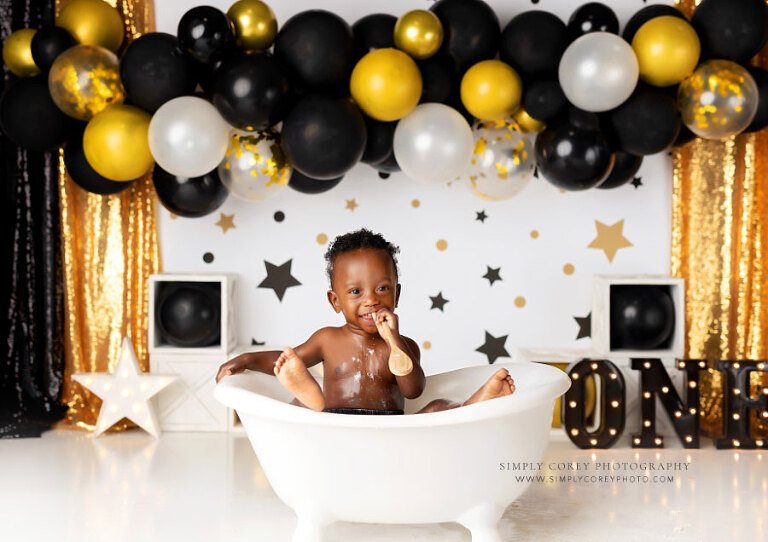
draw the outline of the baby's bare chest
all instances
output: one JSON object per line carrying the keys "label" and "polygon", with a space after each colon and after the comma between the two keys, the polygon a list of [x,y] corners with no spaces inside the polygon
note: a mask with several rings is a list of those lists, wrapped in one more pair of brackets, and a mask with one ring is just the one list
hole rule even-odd
{"label": "baby's bare chest", "polygon": [[383,341],[371,341],[360,344],[352,341],[339,341],[325,353],[324,366],[324,372],[325,378],[343,380],[350,379],[385,382],[396,381],[388,367],[389,349]]}

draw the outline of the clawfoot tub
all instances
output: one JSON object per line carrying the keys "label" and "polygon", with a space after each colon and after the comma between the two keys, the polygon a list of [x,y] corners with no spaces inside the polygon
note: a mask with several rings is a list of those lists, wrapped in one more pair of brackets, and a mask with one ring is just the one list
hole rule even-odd
{"label": "clawfoot tub", "polygon": [[508,368],[517,386],[513,395],[441,412],[400,416],[360,416],[317,412],[288,404],[293,399],[273,376],[249,371],[223,379],[215,388],[215,399],[236,410],[274,492],[299,516],[293,542],[322,542],[324,528],[335,521],[382,523],[416,523],[459,522],[471,531],[473,542],[502,542],[496,526],[505,508],[523,493],[531,483],[517,479],[520,474],[536,474],[502,469],[502,464],[540,461],[547,445],[555,399],[568,389],[571,381],[565,373],[548,365],[524,362],[466,368],[428,377],[424,395],[406,403],[406,414],[416,411],[433,399],[442,397],[462,402],[502,366]]}

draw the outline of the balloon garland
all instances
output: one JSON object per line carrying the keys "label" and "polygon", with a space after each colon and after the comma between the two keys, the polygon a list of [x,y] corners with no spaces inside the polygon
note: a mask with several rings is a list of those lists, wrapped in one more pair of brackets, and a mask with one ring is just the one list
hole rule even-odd
{"label": "balloon garland", "polygon": [[545,180],[564,190],[620,187],[636,174],[643,157],[698,138],[724,139],[768,126],[768,72],[745,64],[768,40],[768,7],[763,0],[702,0],[690,21],[672,6],[650,5],[636,12],[619,35],[619,21],[610,7],[594,1],[575,8],[567,23],[547,11],[531,10],[518,14],[502,28],[494,11],[482,0],[437,0],[429,10],[411,10],[398,18],[377,12],[351,24],[328,10],[298,12],[280,26],[271,8],[261,0],[237,0],[226,13],[212,6],[192,7],[179,21],[176,36],[156,31],[142,36],[121,51],[123,29],[120,14],[103,0],[73,0],[60,13],[55,26],[17,30],[3,43],[3,61],[17,78],[0,97],[0,129],[19,145],[40,151],[65,145],[65,162],[75,183],[96,194],[116,194],[154,166],[161,203],[181,216],[203,216],[219,207],[227,193],[256,202],[287,186],[306,193],[321,193],[335,186],[356,163],[363,161],[384,176],[400,170],[419,182],[440,183],[462,178],[475,196],[497,200],[508,199],[523,190],[535,165]]}

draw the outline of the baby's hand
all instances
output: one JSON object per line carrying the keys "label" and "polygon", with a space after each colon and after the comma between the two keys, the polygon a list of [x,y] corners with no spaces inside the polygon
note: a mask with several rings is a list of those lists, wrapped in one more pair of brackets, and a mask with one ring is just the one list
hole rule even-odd
{"label": "baby's hand", "polygon": [[399,336],[399,326],[398,317],[391,311],[387,309],[381,309],[375,313],[374,318],[376,325],[380,332],[382,330],[381,326],[386,325],[390,328],[391,331],[394,336]]}

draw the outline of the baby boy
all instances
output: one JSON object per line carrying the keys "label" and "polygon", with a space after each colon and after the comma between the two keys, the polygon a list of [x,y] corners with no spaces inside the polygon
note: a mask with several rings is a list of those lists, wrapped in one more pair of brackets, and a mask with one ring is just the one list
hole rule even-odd
{"label": "baby boy", "polygon": [[[400,334],[398,319],[394,312],[400,295],[396,255],[399,250],[380,235],[363,229],[336,237],[325,255],[331,288],[327,293],[328,300],[336,313],[342,312],[346,322],[342,327],[325,327],[315,332],[307,341],[293,349],[247,353],[242,354],[223,364],[219,369],[216,380],[248,369],[276,375],[283,386],[295,396],[295,403],[317,411],[357,414],[403,414],[404,398],[412,399],[420,396],[425,386],[425,375],[419,363],[420,353],[418,346],[412,339]],[[464,405],[512,394],[515,390],[514,383],[506,369],[499,369],[487,382],[465,401]],[[412,370],[401,377],[392,373],[389,366],[390,347],[384,338],[387,334],[383,326],[388,326],[395,345],[412,359]],[[458,407],[463,405],[447,399],[435,399],[418,412],[434,412]],[[308,368],[322,362],[324,367],[323,390],[308,372]]]}

